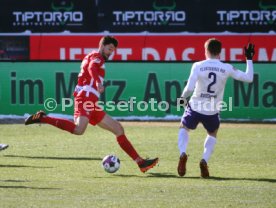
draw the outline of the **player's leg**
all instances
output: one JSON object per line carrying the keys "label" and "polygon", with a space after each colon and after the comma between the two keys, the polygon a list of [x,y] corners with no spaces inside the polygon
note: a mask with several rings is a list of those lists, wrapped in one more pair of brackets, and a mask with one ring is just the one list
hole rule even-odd
{"label": "player's leg", "polygon": [[186,153],[187,145],[188,147],[189,135],[189,129],[181,123],[180,126],[178,136],[178,146],[180,153],[180,155],[177,169],[179,176],[184,176],[186,173],[186,165],[188,157]]}
{"label": "player's leg", "polygon": [[72,121],[60,118],[51,117],[46,115],[45,112],[41,111],[38,112],[28,117],[25,121],[25,125],[28,125],[36,123],[46,123],[61,129],[67,131],[71,133],[74,133],[74,130],[76,126]]}
{"label": "player's leg", "polygon": [[197,112],[193,111],[189,106],[187,106],[183,115],[180,125],[178,136],[178,146],[180,154],[179,161],[177,169],[179,176],[184,176],[186,173],[186,165],[188,157],[187,156],[187,148],[189,140],[189,131],[190,129],[194,129],[197,127],[199,120],[198,122],[197,116]]}
{"label": "player's leg", "polygon": [[113,119],[113,118],[106,114],[102,120],[97,124],[98,126],[111,132],[116,136],[117,140],[117,141],[120,146],[132,159],[138,163],[142,161],[143,160],[139,155],[127,138],[124,133],[124,130],[121,124],[117,121]]}
{"label": "player's leg", "polygon": [[207,162],[208,162],[214,150],[216,142],[217,142],[217,135],[218,129],[215,130],[211,132],[209,131],[207,131],[207,135],[205,139],[204,145],[204,149],[203,153],[202,158],[203,159]]}
{"label": "player's leg", "polygon": [[153,167],[158,163],[158,158],[152,159],[148,159],[146,160],[141,157],[127,138],[124,132],[124,130],[121,124],[117,121],[110,117],[110,116],[106,114],[103,118],[97,125],[104,129],[105,129],[111,132],[116,136],[117,140],[118,143],[123,150],[137,163],[141,171],[144,172]]}
{"label": "player's leg", "polygon": [[78,135],[82,135],[85,131],[89,122],[89,119],[85,116],[79,116],[74,118],[75,124],[76,125],[74,130],[73,133],[73,134]]}
{"label": "player's leg", "polygon": [[204,179],[205,178],[209,177],[209,170],[207,165],[210,158],[214,150],[216,142],[217,142],[217,134],[219,127],[220,123],[218,114],[214,115],[208,116],[203,116],[202,121],[202,123],[207,132],[207,136],[206,136],[204,144],[204,148],[203,152],[202,159],[200,162],[201,175]]}
{"label": "player's leg", "polygon": [[27,125],[35,123],[45,123],[49,124],[58,128],[69,132],[73,134],[80,135],[82,135],[85,131],[89,122],[89,118],[92,111],[92,109],[85,109],[83,105],[87,101],[90,99],[81,97],[76,97],[74,101],[74,122],[65,119],[52,117],[46,115],[44,111],[40,111],[35,114],[28,117],[25,121],[25,125]]}
{"label": "player's leg", "polygon": [[111,132],[117,137],[121,136],[119,135],[124,135],[124,130],[122,126],[119,122],[115,120],[107,114],[105,114],[102,120],[97,124],[98,126]]}
{"label": "player's leg", "polygon": [[186,126],[182,124],[184,123],[181,123],[180,126],[178,134],[178,146],[180,154],[180,156],[184,154],[186,154],[187,150],[187,148],[189,140],[189,131],[190,129],[186,127]]}

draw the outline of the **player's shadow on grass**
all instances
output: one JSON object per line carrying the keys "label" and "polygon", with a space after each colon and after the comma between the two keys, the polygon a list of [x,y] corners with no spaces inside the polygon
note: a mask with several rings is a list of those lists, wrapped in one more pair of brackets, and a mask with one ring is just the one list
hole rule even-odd
{"label": "player's shadow on grass", "polygon": [[136,177],[150,177],[165,178],[176,178],[179,176],[168,173],[145,173],[145,175],[135,175],[119,174],[114,174],[114,176],[121,177],[129,178]]}
{"label": "player's shadow on grass", "polygon": [[[207,179],[207,180],[225,181],[229,180],[246,181],[250,181],[265,182],[276,183],[276,179],[264,178],[236,178],[218,177],[212,176]],[[147,177],[152,177],[169,178],[173,178],[190,179],[201,179],[203,180],[201,177],[196,177],[188,176],[180,177],[177,175],[172,174],[168,173],[147,173],[150,175]]]}
{"label": "player's shadow on grass", "polygon": [[47,167],[37,166],[33,166],[19,165],[0,165],[0,168],[54,168],[52,167]]}
{"label": "player's shadow on grass", "polygon": [[[10,185],[4,186],[6,185],[0,185],[0,189],[5,189],[3,188],[8,189],[6,188],[13,189],[31,189],[46,190],[59,190],[62,188],[56,188],[40,187],[33,187],[29,186],[17,185]],[[0,180],[0,182],[5,182],[16,183],[20,183],[24,182],[24,183],[28,182],[32,182],[28,180]]]}
{"label": "player's shadow on grass", "polygon": [[177,178],[180,176],[174,175],[176,174],[166,173],[147,173],[149,174],[148,177],[152,177],[163,178]]}
{"label": "player's shadow on grass", "polygon": [[13,186],[9,185],[11,186],[0,186],[0,189],[4,188],[7,189],[5,188],[20,189],[32,189],[47,190],[60,190],[60,188],[54,188],[40,187],[36,187],[22,186]]}
{"label": "player's shadow on grass", "polygon": [[11,157],[18,158],[35,159],[44,159],[48,160],[46,159],[53,160],[85,160],[89,161],[93,160],[97,160],[101,161],[103,159],[101,158],[96,158],[98,157],[93,158],[89,157],[58,157],[42,156],[28,156],[12,155],[4,155],[4,157]]}
{"label": "player's shadow on grass", "polygon": [[28,180],[0,180],[0,182],[13,182],[11,183],[18,182],[32,182]]}
{"label": "player's shadow on grass", "polygon": [[212,176],[207,179],[210,180],[225,181],[229,180],[230,182],[230,180],[245,181],[250,181],[265,182],[276,183],[276,179],[264,178],[236,178],[218,177]]}
{"label": "player's shadow on grass", "polygon": [[134,175],[126,174],[114,174],[114,177],[121,177],[126,178],[139,177],[144,177],[141,175],[136,175],[132,174]]}

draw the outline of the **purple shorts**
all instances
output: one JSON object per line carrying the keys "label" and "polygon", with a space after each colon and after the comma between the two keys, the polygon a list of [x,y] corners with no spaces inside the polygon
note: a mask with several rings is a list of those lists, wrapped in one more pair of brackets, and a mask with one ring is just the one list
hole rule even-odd
{"label": "purple shorts", "polygon": [[190,106],[186,106],[186,108],[183,116],[181,121],[183,125],[184,125],[189,129],[196,129],[197,126],[199,122],[201,122],[206,130],[211,133],[218,129],[220,125],[219,113],[212,115],[204,115],[192,110]]}

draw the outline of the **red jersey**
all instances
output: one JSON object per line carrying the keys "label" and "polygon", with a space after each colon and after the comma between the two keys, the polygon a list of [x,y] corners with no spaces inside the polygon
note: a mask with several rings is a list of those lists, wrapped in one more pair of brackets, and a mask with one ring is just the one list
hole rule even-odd
{"label": "red jersey", "polygon": [[83,95],[87,97],[96,96],[98,100],[100,94],[97,89],[97,85],[98,83],[103,84],[105,73],[105,69],[104,63],[105,63],[104,59],[101,54],[95,51],[94,51],[86,55],[81,64],[81,70],[78,76],[78,82],[74,92],[74,96],[83,96]]}

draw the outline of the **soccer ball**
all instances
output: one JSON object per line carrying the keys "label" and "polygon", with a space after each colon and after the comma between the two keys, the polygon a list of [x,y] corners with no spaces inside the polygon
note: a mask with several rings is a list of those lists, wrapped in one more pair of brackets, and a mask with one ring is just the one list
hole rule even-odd
{"label": "soccer ball", "polygon": [[119,170],[120,166],[120,162],[119,158],[114,155],[108,155],[104,157],[102,161],[102,166],[105,171],[109,173],[114,173]]}

